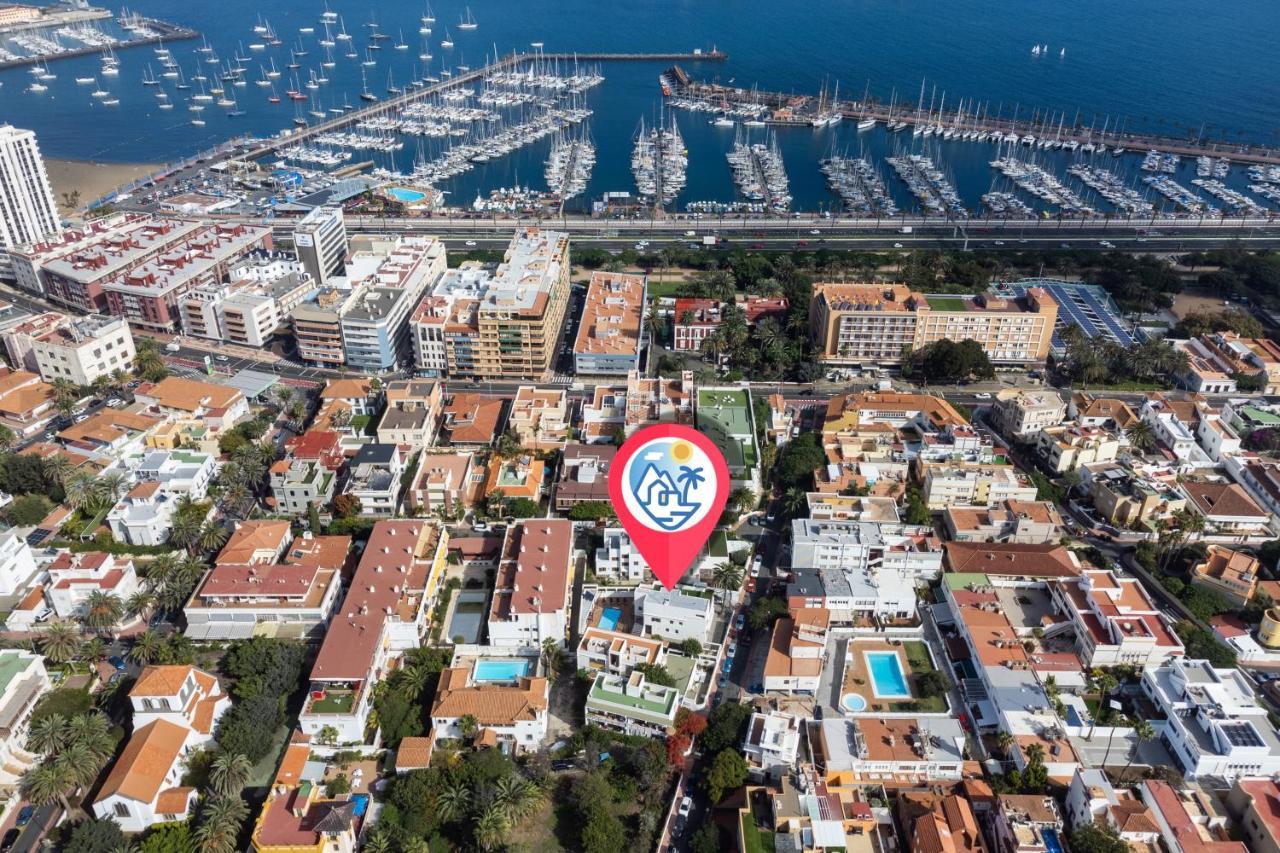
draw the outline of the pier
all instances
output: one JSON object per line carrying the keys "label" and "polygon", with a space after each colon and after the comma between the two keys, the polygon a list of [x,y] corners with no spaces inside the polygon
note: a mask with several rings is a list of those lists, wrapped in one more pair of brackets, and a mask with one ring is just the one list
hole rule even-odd
{"label": "pier", "polygon": [[[870,100],[865,102],[842,100],[838,102],[828,101],[823,109],[839,111],[847,120],[875,119],[878,123],[903,122],[907,127],[901,131],[908,134],[917,126],[936,126],[1037,139],[1045,138],[1061,143],[1104,145],[1140,153],[1153,148],[1165,153],[1191,157],[1206,156],[1228,159],[1243,164],[1280,165],[1280,151],[1266,146],[1215,140],[1195,140],[1108,128],[1104,129],[1064,123],[1064,113],[1037,110],[1030,119],[959,113],[956,109],[934,111],[899,102],[893,106]],[[818,113],[821,100],[818,96],[747,89],[702,81],[689,81],[672,92],[674,97],[702,100],[717,104],[760,104],[775,112],[766,122],[780,126],[808,126]]]}
{"label": "pier", "polygon": [[[199,36],[199,32],[182,26],[150,18],[142,18],[138,20],[155,34],[117,41],[109,44],[110,50],[123,50],[134,47],[157,43],[161,41],[180,41],[193,39]],[[73,48],[55,53],[18,57],[13,59],[0,61],[0,70],[14,67],[25,66],[81,56],[102,54],[106,46],[87,46]]]}
{"label": "pier", "polygon": [[608,52],[512,53],[493,63],[461,73],[427,86],[408,90],[403,93],[316,123],[285,131],[244,151],[238,159],[253,160],[263,157],[282,147],[306,141],[320,134],[337,130],[386,113],[394,112],[410,104],[448,91],[454,88],[482,80],[488,75],[510,69],[526,62],[575,62],[652,61],[657,62],[688,61],[710,61],[721,62],[727,59],[726,53],[713,49],[706,52],[700,51],[680,53],[628,53]]}

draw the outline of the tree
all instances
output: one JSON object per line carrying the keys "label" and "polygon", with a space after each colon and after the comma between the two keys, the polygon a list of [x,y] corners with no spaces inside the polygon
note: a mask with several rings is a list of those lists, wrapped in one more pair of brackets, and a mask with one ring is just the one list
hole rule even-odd
{"label": "tree", "polygon": [[926,526],[932,524],[932,515],[925,500],[920,485],[912,484],[906,488],[904,499],[904,521],[909,524]]}
{"label": "tree", "polygon": [[1223,593],[1193,584],[1185,588],[1182,598],[1183,603],[1195,616],[1203,621],[1208,622],[1213,616],[1236,609],[1226,598]]}
{"label": "tree", "polygon": [[199,822],[193,835],[200,853],[234,853],[238,836],[242,825],[248,814],[248,808],[245,802],[238,798],[213,798],[203,810]]}
{"label": "tree", "polygon": [[186,822],[157,824],[150,828],[142,842],[139,853],[189,853],[195,847],[195,843],[191,836],[191,826]]}
{"label": "tree", "polygon": [[689,637],[684,640],[679,646],[681,653],[689,657],[695,658],[702,654],[703,648],[702,644],[695,638]]}
{"label": "tree", "polygon": [[73,659],[79,650],[81,642],[81,631],[74,623],[66,620],[54,620],[47,624],[38,642],[43,654],[55,663],[65,663]]}
{"label": "tree", "polygon": [[805,432],[788,442],[779,453],[774,469],[774,479],[784,490],[793,487],[806,489],[811,486],[814,471],[826,463],[826,455],[816,434]]}
{"label": "tree", "polygon": [[735,749],[725,749],[717,753],[706,776],[705,785],[711,804],[718,804],[727,793],[740,787],[747,780],[748,768],[744,758]]}
{"label": "tree", "polygon": [[939,671],[931,670],[917,677],[916,682],[916,689],[921,697],[935,697],[944,695],[947,690],[947,680]]}
{"label": "tree", "polygon": [[714,708],[708,718],[708,725],[700,740],[702,748],[708,755],[740,746],[747,722],[752,714],[751,707],[743,704],[726,702]]}
{"label": "tree", "polygon": [[769,628],[779,618],[788,614],[789,608],[785,600],[774,596],[765,596],[754,601],[748,610],[746,618],[747,625],[754,630]]}
{"label": "tree", "polygon": [[1142,451],[1149,451],[1154,449],[1156,445],[1156,439],[1154,431],[1148,422],[1140,420],[1132,424],[1125,433],[1127,439],[1132,446]]}
{"label": "tree", "polygon": [[604,807],[598,807],[591,810],[583,827],[581,839],[584,853],[614,853],[627,848],[625,827],[611,809]]}
{"label": "tree", "polygon": [[31,724],[27,744],[30,750],[41,755],[49,755],[60,751],[65,745],[68,739],[67,722],[66,718],[60,714],[54,713],[37,719]]}
{"label": "tree", "polygon": [[1083,822],[1069,834],[1069,846],[1073,853],[1127,853],[1130,849],[1129,844],[1119,837],[1118,833],[1108,825],[1090,821]]}
{"label": "tree", "polygon": [[781,501],[781,507],[784,514],[790,517],[799,517],[807,507],[807,495],[804,489],[797,486],[790,486],[783,494]]}
{"label": "tree", "polygon": [[690,840],[690,853],[718,853],[721,849],[719,829],[712,823],[704,823],[693,835]]}
{"label": "tree", "polygon": [[1006,757],[1010,756],[1011,750],[1015,744],[1016,740],[1012,733],[1006,730],[1002,729],[997,732],[996,738],[997,746]]}
{"label": "tree", "polygon": [[1134,723],[1134,732],[1138,741],[1130,755],[1123,775],[1127,776],[1129,770],[1133,762],[1137,756],[1142,743],[1152,740],[1155,736],[1155,730],[1149,721],[1145,719],[1141,719]]}
{"label": "tree", "polygon": [[479,728],[478,720],[472,714],[467,714],[459,718],[458,726],[460,732],[465,739],[470,739],[478,732]]}
{"label": "tree", "polygon": [[541,507],[537,501],[523,497],[519,497],[508,500],[506,508],[506,514],[516,518],[532,518],[538,516],[541,512]]}
{"label": "tree", "polygon": [[197,541],[200,549],[206,552],[213,552],[219,550],[229,537],[229,530],[223,525],[212,521],[205,524],[200,530]]}
{"label": "tree", "polygon": [[209,783],[216,796],[223,797],[238,797],[249,780],[253,768],[247,757],[241,754],[222,752],[214,760],[210,768]]}
{"label": "tree", "polygon": [[715,589],[725,592],[738,589],[743,585],[742,569],[730,563],[723,563],[714,568],[710,585]]}
{"label": "tree", "polygon": [[910,371],[913,377],[918,376],[929,383],[966,381],[973,379],[989,379],[994,377],[994,367],[982,346],[971,338],[959,342],[944,338],[911,353]]}
{"label": "tree", "polygon": [[611,503],[604,501],[584,501],[574,505],[569,512],[570,519],[575,520],[587,521],[613,518],[616,514]]}
{"label": "tree", "polygon": [[469,811],[471,803],[471,794],[469,789],[463,784],[459,782],[447,786],[436,794],[435,802],[435,809],[442,822],[449,823],[461,819]]}
{"label": "tree", "polygon": [[8,508],[6,515],[10,523],[15,526],[29,526],[36,525],[52,511],[54,505],[49,498],[42,494],[25,494],[15,498]]}
{"label": "tree", "polygon": [[543,641],[541,648],[541,659],[544,671],[549,682],[554,683],[558,676],[563,663],[563,654],[560,645],[555,638],[549,638]]}
{"label": "tree", "polygon": [[100,590],[95,590],[86,598],[83,620],[87,628],[100,633],[111,633],[125,616],[125,605],[117,595]]}
{"label": "tree", "polygon": [[66,853],[116,853],[126,846],[126,839],[119,825],[112,819],[88,819],[74,825],[62,850]]}
{"label": "tree", "polygon": [[32,766],[21,778],[19,787],[23,796],[33,805],[45,805],[58,802],[66,813],[71,811],[65,795],[70,783],[64,768],[52,762],[47,762]]}

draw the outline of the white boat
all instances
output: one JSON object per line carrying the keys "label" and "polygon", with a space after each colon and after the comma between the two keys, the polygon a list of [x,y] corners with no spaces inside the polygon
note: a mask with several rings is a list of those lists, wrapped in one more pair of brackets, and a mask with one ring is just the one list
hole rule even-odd
{"label": "white boat", "polygon": [[[100,99],[106,98],[110,96],[110,92],[104,89],[98,88],[91,93],[91,96],[95,98]],[[163,94],[162,92],[157,94]]]}
{"label": "white boat", "polygon": [[448,27],[445,27],[445,36],[441,43],[441,47],[446,50],[454,48],[454,43],[451,38]]}
{"label": "white boat", "polygon": [[202,119],[196,118],[191,120],[192,125],[201,127],[206,125],[206,122]]}
{"label": "white boat", "polygon": [[875,118],[866,118],[858,122],[856,127],[859,132],[869,130],[875,127],[877,122]]}
{"label": "white boat", "polygon": [[345,41],[351,41],[351,36],[345,29],[345,23],[340,18],[339,23],[339,31],[335,36],[336,40]]}
{"label": "white boat", "polygon": [[76,77],[75,82],[79,85],[91,85],[96,83],[96,78],[92,77]]}
{"label": "white boat", "polygon": [[436,19],[429,3],[427,5],[425,13],[421,18],[421,23],[429,25],[435,23]]}
{"label": "white boat", "polygon": [[119,99],[112,98],[101,101],[104,106],[118,106],[120,102]]}
{"label": "white boat", "polygon": [[28,87],[27,91],[34,93],[42,93],[48,90],[47,86],[37,82],[33,82]]}
{"label": "white boat", "polygon": [[403,36],[403,32],[401,29],[399,36],[399,41],[394,45],[395,50],[400,51],[404,51],[408,50],[408,45],[405,41]]}
{"label": "white boat", "polygon": [[475,20],[473,15],[468,5],[458,25],[460,30],[471,31],[478,28],[478,24]]}

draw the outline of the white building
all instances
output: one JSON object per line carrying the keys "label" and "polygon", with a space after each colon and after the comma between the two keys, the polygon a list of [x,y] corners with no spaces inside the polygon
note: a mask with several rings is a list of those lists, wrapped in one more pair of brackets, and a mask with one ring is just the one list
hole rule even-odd
{"label": "white building", "polygon": [[124,465],[136,480],[135,486],[108,511],[106,520],[116,538],[132,545],[161,545],[167,541],[179,498],[186,495],[197,501],[203,499],[218,467],[214,457],[208,454],[182,450],[149,452],[141,457],[126,460]]}
{"label": "white building", "polygon": [[134,713],[133,732],[93,802],[93,812],[99,819],[114,819],[126,833],[142,832],[154,824],[184,820],[191,816],[198,790],[181,784],[187,759],[191,753],[210,743],[220,717],[231,705],[230,698],[221,688],[214,676],[190,666],[147,666],[129,693]]}
{"label": "white building", "polygon": [[639,665],[663,665],[666,660],[666,645],[663,641],[640,637],[628,633],[591,627],[584,631],[577,652],[577,669],[598,671],[624,677]]}
{"label": "white building", "polygon": [[1007,390],[999,393],[992,407],[990,418],[993,425],[1004,434],[1010,436],[1025,436],[1037,434],[1041,429],[1058,425],[1066,416],[1066,403],[1057,393],[1046,390]]}
{"label": "white building", "polygon": [[0,127],[0,250],[4,250],[0,268],[6,278],[12,275],[6,251],[16,246],[36,243],[60,231],[60,220],[56,203],[34,132],[6,124]]}
{"label": "white building", "polygon": [[342,274],[347,251],[347,238],[342,208],[338,207],[319,207],[312,210],[297,223],[293,235],[293,241],[298,258],[317,287],[325,286],[331,277]]}
{"label": "white building", "polygon": [[44,665],[44,657],[16,649],[0,650],[0,787],[15,788],[22,774],[39,760],[25,748],[32,712],[42,696],[51,689],[51,683]]}
{"label": "white building", "polygon": [[100,377],[131,370],[135,354],[134,340],[127,322],[122,318],[96,315],[75,318],[35,338],[32,343],[32,349],[41,378],[51,383],[59,379],[67,380],[79,386],[88,386]]}
{"label": "white building", "polygon": [[1085,667],[1103,667],[1123,664],[1145,667],[1158,665],[1171,657],[1184,655],[1184,648],[1168,622],[1136,578],[1120,578],[1108,571],[1090,570],[1083,572],[1079,580],[1066,580],[1048,585],[1053,605],[1068,617],[1067,621],[1056,623],[1045,631],[1046,638],[1062,633],[1069,624],[1076,634],[1075,649]]}
{"label": "white building", "polygon": [[489,641],[491,645],[514,647],[539,647],[549,639],[564,647],[568,633],[568,620],[572,580],[571,563],[573,556],[573,523],[562,519],[538,519],[524,521],[509,527],[502,548],[488,620]]}
{"label": "white building", "polygon": [[100,592],[113,595],[123,603],[140,589],[133,561],[127,557],[121,558],[102,552],[90,552],[76,553],[62,550],[47,568],[48,577],[44,585],[46,599],[58,617],[67,619],[85,616],[87,601],[93,593]]}
{"label": "white building", "polygon": [[595,571],[598,577],[638,584],[644,580],[649,567],[625,530],[618,528],[611,528],[604,531],[602,545],[595,550]]}
{"label": "white building", "polygon": [[519,677],[512,683],[476,681],[472,667],[446,668],[441,674],[431,710],[431,736],[434,741],[440,738],[462,739],[461,719],[471,717],[480,729],[476,736],[478,743],[495,747],[516,754],[539,749],[546,737],[548,725],[549,685],[544,677]]}
{"label": "white building", "polygon": [[373,443],[362,445],[348,466],[349,475],[345,491],[360,502],[360,515],[389,518],[395,514],[399,501],[401,478],[406,466],[406,460],[398,445],[392,444]]}
{"label": "white building", "polygon": [[601,673],[597,674],[588,693],[585,708],[585,723],[635,736],[665,737],[674,725],[675,717],[680,706],[680,691],[675,688],[649,683],[641,672],[633,672],[627,677]]}
{"label": "white building", "polygon": [[678,643],[691,638],[703,643],[707,643],[713,620],[713,602],[711,598],[687,594],[678,590],[652,589],[637,589],[635,599],[636,618],[643,636],[659,636],[670,642]]}
{"label": "white building", "polygon": [[35,559],[31,549],[24,537],[19,535],[16,530],[9,528],[0,533],[0,596],[10,596],[26,585],[33,577],[36,571]]}
{"label": "white building", "polygon": [[1037,499],[1038,489],[1028,476],[1015,466],[1006,464],[922,463],[923,497],[930,511],[939,511],[952,506],[966,506],[995,507],[1010,500],[1030,502]]}
{"label": "white building", "polygon": [[1160,739],[1187,780],[1209,776],[1228,781],[1243,776],[1272,776],[1280,771],[1280,740],[1247,677],[1237,669],[1216,669],[1208,661],[1175,658],[1156,668],[1147,668],[1142,677],[1141,690],[1159,709],[1166,719],[1160,730]]}
{"label": "white building", "polygon": [[756,712],[750,717],[741,750],[748,763],[751,775],[758,780],[781,778],[794,768],[800,740],[800,720],[794,715],[778,711]]}
{"label": "white building", "polygon": [[229,281],[213,281],[191,289],[177,304],[183,330],[186,334],[260,349],[277,330],[287,326],[291,312],[316,288],[301,263],[290,256],[266,251],[252,254],[233,269]]}

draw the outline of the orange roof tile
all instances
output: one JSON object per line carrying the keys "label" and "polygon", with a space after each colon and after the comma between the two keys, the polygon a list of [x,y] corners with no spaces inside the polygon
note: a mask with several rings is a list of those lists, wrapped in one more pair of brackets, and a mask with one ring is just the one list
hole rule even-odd
{"label": "orange roof tile", "polygon": [[181,755],[189,730],[161,718],[134,732],[104,783],[95,802],[100,802],[116,794],[136,801],[149,803],[155,800],[169,771]]}

